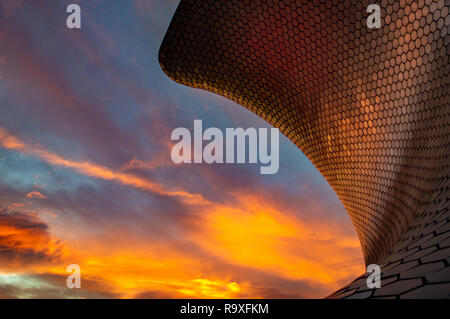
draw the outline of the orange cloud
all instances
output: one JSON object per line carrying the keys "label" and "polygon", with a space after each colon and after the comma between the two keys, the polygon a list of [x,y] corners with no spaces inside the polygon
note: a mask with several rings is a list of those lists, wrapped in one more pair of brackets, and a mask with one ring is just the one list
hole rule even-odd
{"label": "orange cloud", "polygon": [[[151,239],[135,238],[130,234],[118,229],[113,236],[100,239],[82,237],[75,242],[66,242],[61,248],[61,241],[52,239],[43,225],[35,226],[33,231],[28,227],[0,226],[0,233],[16,236],[9,240],[9,247],[16,252],[41,251],[47,256],[58,255],[58,262],[34,265],[30,270],[38,273],[48,273],[64,277],[67,264],[77,263],[81,266],[83,278],[90,282],[96,282],[98,286],[109,287],[108,291],[122,298],[142,297],[193,298],[255,298],[268,297],[262,293],[261,288],[271,288],[273,284],[265,283],[266,276],[277,277],[281,280],[303,281],[322,287],[321,293],[332,291],[350,278],[363,271],[363,262],[357,238],[343,236],[334,226],[324,226],[314,221],[304,221],[288,214],[283,214],[272,204],[247,194],[242,197],[240,203],[234,207],[212,204],[199,213],[196,221],[185,221],[185,232],[181,233],[181,241],[161,241],[157,238]],[[313,291],[298,291],[300,296],[322,297]],[[14,271],[19,272],[29,268],[23,261]],[[252,271],[260,274],[256,279],[248,279]],[[191,242],[197,249],[187,249],[183,246]]]}
{"label": "orange cloud", "polygon": [[147,292],[152,292],[158,296],[173,298],[237,298],[246,290],[251,289],[246,282],[238,283],[230,279],[223,278],[219,273],[206,273],[201,261],[187,252],[181,253],[176,250],[167,246],[163,249],[158,244],[147,243],[146,251],[129,249],[117,251],[111,254],[105,254],[104,250],[88,255],[85,259],[80,261],[80,265],[85,276],[91,280],[100,280],[112,287],[114,292],[124,298],[130,298],[141,295]]}
{"label": "orange cloud", "polygon": [[48,231],[47,224],[34,214],[14,212],[10,212],[0,207],[0,252],[0,270],[18,270],[25,271],[38,265],[51,263],[64,258],[67,253],[65,244],[61,241],[53,237]]}
{"label": "orange cloud", "polygon": [[[324,290],[330,292],[364,271],[360,245],[356,236],[345,235],[336,225],[327,225],[318,220],[303,220],[287,212],[282,213],[280,209],[273,204],[252,194],[243,194],[238,204],[232,207],[224,205],[212,204],[206,207],[192,220],[184,221],[185,231],[180,234],[182,242],[167,242],[156,239],[139,241],[120,231],[114,232],[114,239],[94,243],[88,239],[86,246],[81,244],[82,257],[78,262],[90,280],[100,280],[115,288],[111,291],[125,298],[137,296],[151,296],[177,298],[240,298],[244,297],[257,298],[264,297],[260,289],[272,287],[264,281],[266,276],[273,276],[293,282],[303,281],[322,288],[318,292],[310,291],[299,291],[299,295],[313,297],[321,297]],[[202,256],[184,247],[183,243],[192,243],[207,255]],[[259,274],[258,283],[248,279],[252,269]]]}
{"label": "orange cloud", "polygon": [[206,250],[212,255],[225,259],[230,263],[253,268],[280,276],[285,278],[310,280],[327,285],[331,289],[335,288],[356,274],[363,272],[363,262],[359,240],[354,236],[345,235],[333,225],[327,225],[326,222],[317,220],[305,221],[291,215],[287,212],[283,214],[279,208],[257,196],[247,194],[240,197],[240,203],[235,207],[231,207],[216,205],[209,213],[205,214],[195,222],[196,226],[192,235],[195,242]]}
{"label": "orange cloud", "polygon": [[14,202],[10,204],[9,207],[12,208],[18,208],[23,207],[26,205],[23,203],[18,203]]}
{"label": "orange cloud", "polygon": [[26,197],[31,198],[33,198],[46,199],[47,197],[43,195],[43,194],[38,191],[31,191],[33,192],[29,192],[26,196]]}

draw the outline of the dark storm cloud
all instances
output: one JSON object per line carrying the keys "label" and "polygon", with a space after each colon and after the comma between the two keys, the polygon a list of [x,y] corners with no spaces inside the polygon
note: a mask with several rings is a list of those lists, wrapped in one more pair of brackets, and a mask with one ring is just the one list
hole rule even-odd
{"label": "dark storm cloud", "polygon": [[30,266],[36,264],[41,264],[50,263],[58,260],[61,256],[61,250],[64,245],[60,241],[53,239],[49,232],[47,224],[38,217],[32,214],[28,214],[14,211],[10,211],[4,207],[0,207],[0,269],[4,270],[13,268],[19,265],[23,265]]}

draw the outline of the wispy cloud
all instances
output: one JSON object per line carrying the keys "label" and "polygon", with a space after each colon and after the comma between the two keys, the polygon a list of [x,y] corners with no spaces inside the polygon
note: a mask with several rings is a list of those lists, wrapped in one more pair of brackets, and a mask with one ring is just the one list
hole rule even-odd
{"label": "wispy cloud", "polygon": [[[92,177],[115,181],[122,184],[148,191],[162,195],[179,197],[189,202],[201,204],[206,204],[207,202],[200,194],[194,194],[181,190],[168,190],[159,183],[133,175],[113,170],[107,167],[88,162],[82,162],[66,159],[58,155],[39,147],[28,145],[10,134],[0,127],[0,145],[8,149],[19,151],[25,154],[35,156],[53,165],[67,167],[73,169],[82,174]],[[32,198],[45,198],[43,195],[35,191],[26,196]]]}
{"label": "wispy cloud", "polygon": [[40,192],[38,191],[32,191],[27,194],[26,193],[26,197],[31,198],[46,199],[47,197]]}

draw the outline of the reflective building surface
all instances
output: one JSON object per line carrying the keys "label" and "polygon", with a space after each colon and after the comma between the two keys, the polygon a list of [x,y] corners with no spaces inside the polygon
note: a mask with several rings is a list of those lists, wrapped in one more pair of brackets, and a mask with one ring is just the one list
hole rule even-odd
{"label": "reflective building surface", "polygon": [[449,297],[450,293],[449,133],[449,41],[449,3],[443,0],[397,1],[381,0],[381,29],[369,29],[366,24],[368,1],[323,1],[183,0],[178,7],[160,49],[160,64],[169,77],[182,84],[211,91],[231,99],[252,111],[280,130],[299,147],[323,175],[335,191],[345,207],[359,236],[366,264],[380,264],[382,272],[382,289],[367,289],[365,274],[329,297],[338,298],[401,297]]}

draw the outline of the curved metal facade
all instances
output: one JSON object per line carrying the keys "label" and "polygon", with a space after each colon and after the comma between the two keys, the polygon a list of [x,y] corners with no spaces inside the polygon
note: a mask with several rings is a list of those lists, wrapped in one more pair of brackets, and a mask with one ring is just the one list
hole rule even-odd
{"label": "curved metal facade", "polygon": [[[183,0],[178,7],[162,44],[159,55],[160,64],[169,77],[182,84],[211,91],[226,97],[246,107],[280,130],[297,145],[325,177],[343,203],[359,236],[366,263],[382,264],[383,288],[373,291],[364,291],[364,276],[336,293],[333,297],[364,297],[383,296],[383,290],[392,287],[384,296],[400,296],[416,290],[421,295],[448,296],[450,292],[449,193],[449,157],[450,153],[449,104],[449,9],[444,0],[394,1],[381,1],[382,16],[380,29],[369,29],[366,25],[368,1],[323,1]],[[413,278],[401,276],[410,268],[415,269]],[[427,275],[441,272],[434,285]],[[392,289],[399,281],[401,288]]]}

